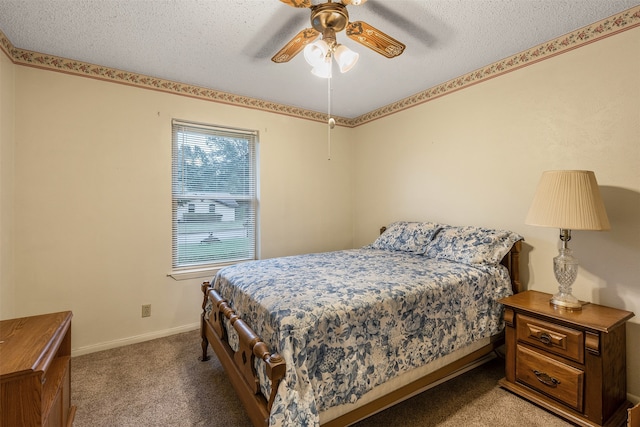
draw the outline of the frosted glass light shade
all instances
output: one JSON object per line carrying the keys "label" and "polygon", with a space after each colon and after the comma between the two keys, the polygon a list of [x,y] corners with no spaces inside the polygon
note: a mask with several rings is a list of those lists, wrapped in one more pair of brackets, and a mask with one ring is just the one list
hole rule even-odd
{"label": "frosted glass light shade", "polygon": [[304,57],[308,64],[314,67],[322,64],[326,60],[327,54],[329,50],[329,46],[326,41],[322,40],[318,40],[305,46],[304,51]]}
{"label": "frosted glass light shade", "polygon": [[542,176],[537,188],[532,204],[525,220],[525,224],[572,230],[610,230],[610,224],[599,190],[594,172],[578,170],[562,170],[560,171],[545,171]]}
{"label": "frosted glass light shade", "polygon": [[330,78],[332,74],[332,64],[331,57],[329,57],[325,60],[317,64],[312,68],[311,72],[315,75],[322,78]]}
{"label": "frosted glass light shade", "polygon": [[340,45],[335,49],[334,56],[341,72],[344,73],[348,71],[358,62],[359,54],[351,50],[347,47],[343,45]]}

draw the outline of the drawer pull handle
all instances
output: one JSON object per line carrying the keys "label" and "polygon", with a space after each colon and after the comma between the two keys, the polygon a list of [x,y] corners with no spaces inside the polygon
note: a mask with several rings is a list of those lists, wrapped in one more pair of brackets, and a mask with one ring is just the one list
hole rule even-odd
{"label": "drawer pull handle", "polygon": [[547,333],[542,333],[541,335],[540,333],[539,339],[542,343],[546,345],[550,345],[552,343],[552,339],[550,335]]}
{"label": "drawer pull handle", "polygon": [[560,381],[555,378],[551,377],[547,374],[546,373],[535,370],[533,370],[534,373],[539,381],[544,384],[551,387],[555,388],[559,383],[560,385]]}

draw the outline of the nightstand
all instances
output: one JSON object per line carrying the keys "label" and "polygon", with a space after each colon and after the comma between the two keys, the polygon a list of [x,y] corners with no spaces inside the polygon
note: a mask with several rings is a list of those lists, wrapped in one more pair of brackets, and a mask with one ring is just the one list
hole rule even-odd
{"label": "nightstand", "polygon": [[0,408],[0,426],[41,427],[39,426],[55,427],[72,426],[76,407],[71,405],[70,376],[71,341],[71,311],[0,321]]}
{"label": "nightstand", "polygon": [[635,315],[631,312],[589,303],[579,311],[571,311],[554,307],[549,302],[552,295],[535,291],[527,291],[499,300],[505,306],[504,317],[506,325],[505,377],[498,382],[504,388],[580,426],[620,426],[626,421],[627,410],[631,405],[626,396],[626,321]]}

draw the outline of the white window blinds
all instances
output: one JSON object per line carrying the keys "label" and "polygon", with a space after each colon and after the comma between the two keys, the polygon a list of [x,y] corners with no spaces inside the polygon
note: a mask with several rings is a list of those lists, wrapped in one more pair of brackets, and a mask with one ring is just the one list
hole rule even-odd
{"label": "white window blinds", "polygon": [[256,157],[257,131],[225,128],[173,120],[172,125],[172,198],[173,228],[173,269],[198,268],[255,259],[256,247],[257,200],[256,189]]}

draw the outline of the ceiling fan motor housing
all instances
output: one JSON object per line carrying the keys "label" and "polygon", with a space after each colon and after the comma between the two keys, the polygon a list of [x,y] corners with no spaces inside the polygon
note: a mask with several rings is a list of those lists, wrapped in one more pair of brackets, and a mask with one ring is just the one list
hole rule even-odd
{"label": "ceiling fan motor housing", "polygon": [[349,16],[345,5],[338,3],[333,3],[329,2],[312,7],[311,22],[312,27],[321,33],[324,33],[326,29],[330,29],[336,32],[339,32],[345,29],[349,21]]}

